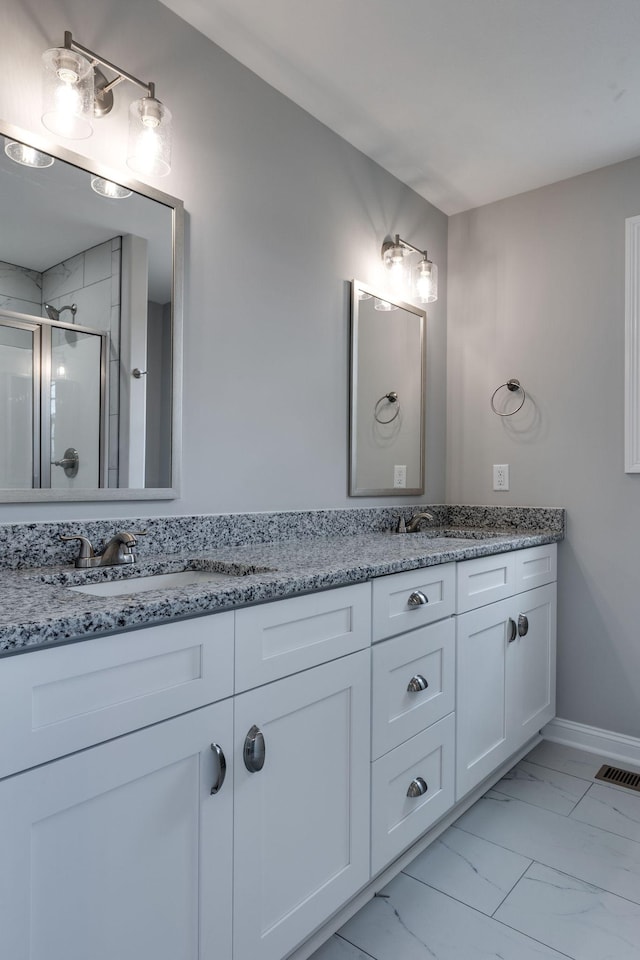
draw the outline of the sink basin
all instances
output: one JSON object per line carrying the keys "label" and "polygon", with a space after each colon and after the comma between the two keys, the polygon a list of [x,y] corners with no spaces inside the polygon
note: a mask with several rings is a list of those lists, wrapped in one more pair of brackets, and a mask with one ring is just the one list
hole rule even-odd
{"label": "sink basin", "polygon": [[236,572],[227,572],[219,570],[185,570],[174,572],[106,581],[68,587],[71,591],[97,596],[112,596],[129,595],[169,588],[176,588],[206,582],[217,582],[237,579],[240,574]]}

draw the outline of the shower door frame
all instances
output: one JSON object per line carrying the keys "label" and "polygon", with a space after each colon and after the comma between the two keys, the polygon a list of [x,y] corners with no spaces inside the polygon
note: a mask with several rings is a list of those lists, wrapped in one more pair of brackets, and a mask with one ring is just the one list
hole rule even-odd
{"label": "shower door frame", "polygon": [[106,332],[77,324],[71,324],[0,309],[0,326],[27,329],[33,333],[33,411],[32,415],[33,431],[33,456],[32,489],[51,489],[51,373],[52,329],[62,329],[98,337],[100,341],[99,439],[98,444],[98,489],[107,486],[108,470],[107,442],[108,436],[108,354],[109,336]]}

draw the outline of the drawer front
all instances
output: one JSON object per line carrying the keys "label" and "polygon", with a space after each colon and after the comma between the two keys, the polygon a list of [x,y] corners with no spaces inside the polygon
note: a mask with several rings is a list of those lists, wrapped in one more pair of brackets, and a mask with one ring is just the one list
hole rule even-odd
{"label": "drawer front", "polygon": [[539,546],[515,552],[516,593],[528,590],[553,582],[557,580],[557,544],[553,543]]}
{"label": "drawer front", "polygon": [[516,563],[514,551],[488,556],[480,557],[458,563],[457,572],[457,612],[462,613],[511,596],[516,592]]}
{"label": "drawer front", "polygon": [[0,663],[0,727],[11,730],[11,737],[0,738],[0,778],[229,696],[233,694],[233,612],[226,613],[169,623],[5,658]]}
{"label": "drawer front", "polygon": [[373,638],[374,642],[427,624],[449,616],[455,611],[455,564],[449,563],[382,577],[373,581]]}
{"label": "drawer front", "polygon": [[372,758],[376,759],[415,735],[453,710],[455,701],[455,627],[453,617],[375,645],[373,651],[372,718]]}
{"label": "drawer front", "polygon": [[[376,761],[372,765],[372,875],[376,874],[415,841],[447,811],[454,801],[454,745],[455,723],[454,715],[450,714],[423,732]],[[416,796],[407,796],[409,788],[420,777],[427,788],[425,792]]]}
{"label": "drawer front", "polygon": [[370,645],[371,591],[369,583],[355,585],[269,603],[236,611],[235,678],[236,693],[243,691],[357,651]]}

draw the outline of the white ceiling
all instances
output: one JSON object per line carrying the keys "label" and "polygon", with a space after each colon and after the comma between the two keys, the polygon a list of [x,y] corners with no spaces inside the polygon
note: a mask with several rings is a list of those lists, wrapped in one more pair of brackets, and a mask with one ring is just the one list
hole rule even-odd
{"label": "white ceiling", "polygon": [[640,154],[640,0],[317,0],[162,0],[171,9],[268,82],[448,214],[454,213]]}

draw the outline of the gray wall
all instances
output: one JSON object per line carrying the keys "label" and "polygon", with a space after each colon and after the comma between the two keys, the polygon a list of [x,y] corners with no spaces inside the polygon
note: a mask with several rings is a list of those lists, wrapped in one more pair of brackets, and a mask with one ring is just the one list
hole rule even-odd
{"label": "gray wall", "polygon": [[[448,445],[447,486],[449,502],[565,506],[568,512],[568,537],[560,547],[559,602],[558,716],[640,737],[640,476],[623,473],[624,363],[624,220],[640,213],[640,162],[638,158],[453,217],[450,221],[448,348]],[[531,396],[521,414],[502,421],[491,412],[488,400],[496,386],[511,377],[519,378]],[[492,493],[491,464],[510,463],[511,485],[509,493]]]}
{"label": "gray wall", "polygon": [[[148,504],[0,505],[0,521],[154,514],[364,506],[368,501],[347,498],[348,280],[353,277],[374,284],[381,278],[380,245],[386,234],[396,232],[428,249],[441,271],[441,289],[446,287],[447,217],[220,50],[154,0],[89,4],[82,0],[5,0],[0,9],[0,25],[4,39],[0,118],[47,136],[40,122],[40,56],[46,47],[60,44],[67,28],[78,40],[140,77],[152,79],[174,116],[173,172],[153,185],[183,199],[188,216],[184,380],[184,444],[183,499]],[[429,311],[428,351],[427,500],[444,500],[446,307],[444,295]],[[116,91],[117,115],[96,124],[92,139],[65,144],[128,175],[124,160],[128,100],[138,94],[125,84]]]}

